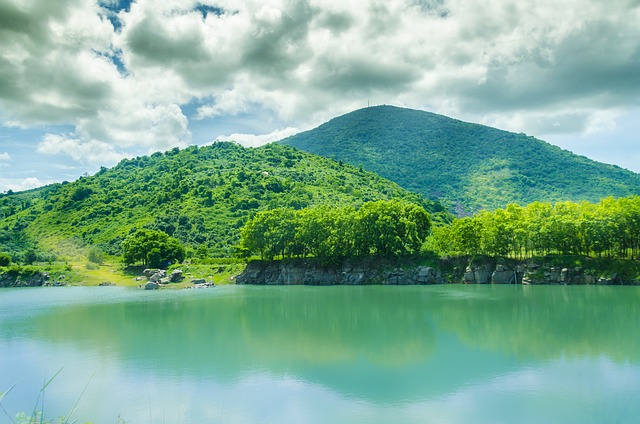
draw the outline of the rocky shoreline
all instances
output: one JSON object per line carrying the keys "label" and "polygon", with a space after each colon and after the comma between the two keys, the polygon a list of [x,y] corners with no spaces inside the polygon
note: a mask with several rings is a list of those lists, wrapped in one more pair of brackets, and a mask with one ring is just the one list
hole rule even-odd
{"label": "rocky shoreline", "polygon": [[[290,259],[275,261],[250,261],[237,277],[231,277],[236,284],[260,285],[399,285],[464,284],[574,285],[640,285],[640,262],[631,260],[609,263],[586,257],[548,257],[517,260],[506,258],[474,257],[438,258],[409,258],[399,259],[369,258],[351,259],[339,264],[328,264],[316,259]],[[64,273],[52,273],[33,270],[29,272],[0,272],[0,287],[70,286]],[[182,270],[175,270],[169,272],[165,270],[147,269],[136,280],[140,288],[152,290],[185,280]],[[193,288],[214,287],[212,279],[197,278],[190,280]],[[98,285],[116,285],[109,281]]]}
{"label": "rocky shoreline", "polygon": [[278,261],[250,261],[243,273],[236,278],[236,284],[275,285],[416,285],[439,284],[513,284],[538,285],[640,285],[638,278],[627,278],[615,272],[567,264],[552,263],[543,258],[539,259],[516,260],[503,258],[447,258],[439,260],[437,264],[426,265],[417,260],[394,261],[369,258],[365,260],[350,260],[334,265],[328,265],[314,259],[290,259]]}

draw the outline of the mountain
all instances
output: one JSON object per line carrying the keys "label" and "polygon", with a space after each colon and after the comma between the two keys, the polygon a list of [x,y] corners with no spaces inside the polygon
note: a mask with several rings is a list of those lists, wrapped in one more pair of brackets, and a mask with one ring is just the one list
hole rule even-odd
{"label": "mountain", "polygon": [[466,122],[427,112],[388,106],[378,106],[358,110],[333,119],[312,130],[289,137],[279,142],[309,152],[343,161],[376,173],[397,183],[403,187],[432,199],[441,199],[460,215],[484,209],[494,209],[514,202],[526,204],[536,201],[554,202],[564,200],[594,202],[608,196],[620,197],[640,193],[640,175],[613,165],[606,165],[572,153],[532,137]]}
{"label": "mountain", "polygon": [[194,146],[122,161],[112,169],[103,168],[93,176],[80,177],[76,182],[57,184],[26,192],[0,195],[0,251],[15,253],[34,248],[35,242],[41,252],[50,251],[72,257],[82,252],[86,245],[95,244],[108,254],[119,254],[121,241],[129,234],[140,228],[160,229],[177,238],[193,249],[207,249],[211,255],[229,255],[231,246],[239,242],[239,229],[257,210],[286,206],[298,209],[317,204],[359,205],[366,201],[396,198],[402,198],[421,204],[433,213],[444,212],[443,206],[402,189],[396,184],[356,167],[300,151],[288,146],[275,144],[253,149],[226,142],[203,147]]}

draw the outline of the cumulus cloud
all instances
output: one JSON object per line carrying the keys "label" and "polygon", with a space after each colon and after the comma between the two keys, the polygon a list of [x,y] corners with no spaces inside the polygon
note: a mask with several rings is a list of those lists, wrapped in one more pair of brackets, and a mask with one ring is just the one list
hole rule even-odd
{"label": "cumulus cloud", "polygon": [[286,138],[300,132],[299,128],[288,127],[281,130],[277,130],[267,134],[241,134],[237,133],[229,135],[222,135],[217,138],[216,141],[234,141],[246,147],[256,147]]}
{"label": "cumulus cloud", "polygon": [[10,154],[7,152],[0,152],[0,161],[7,161],[11,159]]}
{"label": "cumulus cloud", "polygon": [[10,190],[17,192],[31,189],[43,186],[52,183],[52,181],[46,180],[47,181],[42,181],[37,178],[33,177],[21,179],[14,179],[0,178],[0,192],[6,192]]}
{"label": "cumulus cloud", "polygon": [[[111,158],[142,149],[149,151],[190,144],[189,118],[203,120],[267,109],[286,126],[304,128],[371,102],[420,108],[536,134],[604,132],[614,126],[619,112],[640,105],[640,4],[624,0],[566,0],[560,10],[556,1],[525,2],[513,0],[473,2],[461,0],[400,0],[388,2],[373,0],[175,0],[138,0],[123,8],[112,0],[89,2],[82,0],[34,0],[27,2],[0,0],[0,119],[8,126],[29,127],[42,124],[64,124],[74,126],[74,137],[48,136],[40,143],[40,152],[94,158],[97,151]],[[183,112],[185,105],[199,105],[191,118]],[[246,142],[261,143],[263,134]],[[265,123],[265,133],[274,129]]]}
{"label": "cumulus cloud", "polygon": [[80,139],[67,136],[60,134],[46,134],[44,138],[37,147],[38,152],[50,155],[63,154],[67,155],[79,162],[86,163],[113,163],[123,158],[124,154],[116,152],[112,146],[106,143],[94,140],[88,141],[84,141]]}

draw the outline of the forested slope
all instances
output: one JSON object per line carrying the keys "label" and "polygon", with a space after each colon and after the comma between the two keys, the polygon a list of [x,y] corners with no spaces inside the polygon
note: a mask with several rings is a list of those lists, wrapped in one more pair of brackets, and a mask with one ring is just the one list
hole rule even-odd
{"label": "forested slope", "polygon": [[120,254],[121,244],[126,236],[141,228],[161,230],[176,238],[193,250],[205,255],[225,256],[231,253],[231,247],[239,242],[239,232],[244,223],[258,211],[281,207],[302,208],[314,205],[349,205],[357,207],[368,201],[397,198],[419,203],[437,216],[442,206],[434,202],[425,201],[418,195],[410,193],[391,182],[364,170],[277,144],[254,149],[242,147],[233,143],[218,143],[205,147],[194,146],[122,161],[112,169],[103,168],[96,175],[84,177],[72,183],[57,184],[26,192],[0,195],[0,251],[8,252],[19,260],[22,252],[34,248],[41,257],[47,251],[71,255],[95,244],[107,253]]}
{"label": "forested slope", "polygon": [[457,120],[427,112],[388,106],[378,106],[358,110],[336,118],[312,130],[289,137],[280,142],[310,152],[344,161],[376,173],[397,183],[406,189],[420,193],[431,199],[444,199],[453,210],[462,215],[484,209],[491,210],[512,203],[526,204],[536,201],[585,201],[596,202],[607,196],[622,197],[640,193],[640,175],[616,166],[599,163],[528,136]]}

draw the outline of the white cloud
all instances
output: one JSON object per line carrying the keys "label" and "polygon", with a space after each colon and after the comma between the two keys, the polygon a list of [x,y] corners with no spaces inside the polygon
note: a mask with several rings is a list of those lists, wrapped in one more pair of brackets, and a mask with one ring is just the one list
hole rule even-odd
{"label": "white cloud", "polygon": [[[110,157],[141,150],[150,151],[191,144],[189,123],[181,108],[195,101],[199,106],[195,119],[217,118],[266,110],[286,125],[303,128],[373,102],[425,109],[534,134],[607,132],[615,126],[619,112],[640,105],[640,6],[625,0],[566,0],[559,14],[556,0],[525,2],[514,0],[471,2],[463,0],[399,0],[390,2],[350,0],[250,0],[241,1],[138,0],[127,10],[107,11],[94,2],[74,0],[15,2],[0,0],[0,15],[8,17],[0,36],[0,120],[14,127],[27,128],[41,124],[65,124],[74,127],[72,139],[42,140],[41,150],[93,158],[98,150]],[[197,5],[216,7],[204,14]],[[263,133],[273,129],[273,123],[265,122]],[[121,23],[117,31],[107,16]],[[80,154],[70,147],[70,141],[84,153]],[[249,144],[262,142],[256,137]]]}
{"label": "white cloud", "polygon": [[7,152],[1,152],[0,155],[0,161],[7,161],[11,159],[10,154]]}
{"label": "white cloud", "polygon": [[124,155],[115,151],[113,147],[109,144],[93,140],[85,142],[79,139],[59,134],[46,134],[40,143],[37,148],[37,152],[49,155],[64,154],[69,156],[75,160],[82,163],[114,163],[123,158]]}
{"label": "white cloud", "polygon": [[234,141],[246,147],[256,147],[276,141],[280,140],[300,132],[298,128],[288,127],[284,129],[277,130],[267,134],[240,134],[222,135],[217,137],[216,141]]}
{"label": "white cloud", "polygon": [[27,190],[43,186],[52,183],[52,181],[42,181],[37,178],[33,177],[21,179],[14,179],[0,178],[0,192],[6,192],[9,190],[16,192]]}

